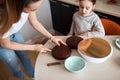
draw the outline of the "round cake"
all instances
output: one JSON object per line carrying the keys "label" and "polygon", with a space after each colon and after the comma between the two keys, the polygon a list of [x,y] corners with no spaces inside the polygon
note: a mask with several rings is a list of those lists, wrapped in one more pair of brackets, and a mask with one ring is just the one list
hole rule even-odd
{"label": "round cake", "polygon": [[53,48],[52,51],[52,56],[57,59],[59,60],[63,60],[67,58],[71,55],[71,48],[62,44],[59,46],[58,45]]}
{"label": "round cake", "polygon": [[75,36],[71,36],[73,37],[68,37],[66,41],[66,43],[69,47],[73,49],[77,49],[78,43],[83,40],[83,38]]}

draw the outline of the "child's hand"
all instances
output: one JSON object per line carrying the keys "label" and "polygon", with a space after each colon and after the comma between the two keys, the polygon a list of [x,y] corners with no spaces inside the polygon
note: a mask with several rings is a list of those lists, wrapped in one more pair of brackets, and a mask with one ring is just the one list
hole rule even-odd
{"label": "child's hand", "polygon": [[94,26],[92,30],[93,31],[97,31],[96,27]]}
{"label": "child's hand", "polygon": [[88,36],[88,32],[83,32],[85,33],[80,34],[80,36]]}

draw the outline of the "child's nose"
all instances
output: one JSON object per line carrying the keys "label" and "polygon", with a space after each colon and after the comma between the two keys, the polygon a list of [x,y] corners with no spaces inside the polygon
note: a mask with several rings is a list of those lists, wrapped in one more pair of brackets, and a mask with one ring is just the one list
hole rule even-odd
{"label": "child's nose", "polygon": [[81,10],[83,11],[84,14],[86,11],[86,9]]}

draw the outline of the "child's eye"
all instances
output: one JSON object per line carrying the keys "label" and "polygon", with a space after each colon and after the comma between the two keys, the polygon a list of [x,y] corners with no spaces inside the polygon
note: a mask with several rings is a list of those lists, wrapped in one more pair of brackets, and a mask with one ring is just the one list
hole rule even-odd
{"label": "child's eye", "polygon": [[86,8],[86,10],[89,10],[91,8]]}

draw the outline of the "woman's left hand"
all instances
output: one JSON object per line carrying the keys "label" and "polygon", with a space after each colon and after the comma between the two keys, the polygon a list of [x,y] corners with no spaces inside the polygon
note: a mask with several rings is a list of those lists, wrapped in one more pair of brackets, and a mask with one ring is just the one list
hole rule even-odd
{"label": "woman's left hand", "polygon": [[66,45],[67,47],[67,44],[60,39],[53,37],[52,36],[51,41],[55,43],[59,46],[60,46],[60,44]]}

